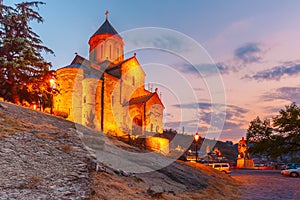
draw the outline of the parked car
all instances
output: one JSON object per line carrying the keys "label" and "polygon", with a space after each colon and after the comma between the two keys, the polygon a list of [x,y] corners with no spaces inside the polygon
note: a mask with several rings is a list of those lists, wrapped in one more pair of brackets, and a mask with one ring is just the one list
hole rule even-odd
{"label": "parked car", "polygon": [[230,164],[228,163],[211,163],[208,165],[215,169],[225,173],[228,174],[232,173],[231,172]]}
{"label": "parked car", "polygon": [[289,164],[285,165],[283,169],[287,170],[288,169],[295,169],[300,168],[300,163],[287,163]]}
{"label": "parked car", "polygon": [[292,169],[282,170],[281,173],[282,175],[294,177],[298,177],[300,174],[300,168],[296,168],[298,169]]}

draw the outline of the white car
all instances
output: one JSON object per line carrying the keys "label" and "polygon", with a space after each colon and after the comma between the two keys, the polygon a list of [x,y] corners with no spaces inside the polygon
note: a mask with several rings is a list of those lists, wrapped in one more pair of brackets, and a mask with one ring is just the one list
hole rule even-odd
{"label": "white car", "polygon": [[298,169],[292,169],[282,170],[281,173],[282,175],[294,177],[298,177],[300,174],[300,168],[296,168]]}
{"label": "white car", "polygon": [[231,172],[230,164],[228,163],[211,163],[208,165],[215,169],[227,174],[230,174]]}

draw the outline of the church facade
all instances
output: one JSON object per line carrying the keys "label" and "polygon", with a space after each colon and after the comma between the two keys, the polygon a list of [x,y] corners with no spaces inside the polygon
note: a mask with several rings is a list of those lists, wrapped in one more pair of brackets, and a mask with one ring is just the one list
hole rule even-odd
{"label": "church facade", "polygon": [[145,89],[145,74],[138,61],[135,54],[131,57],[126,59],[124,57],[124,42],[122,38],[110,23],[106,14],[106,20],[92,36],[89,40],[89,60],[77,54],[70,65],[61,68],[56,71],[56,81],[59,92],[53,99],[54,112],[60,112],[67,113],[68,117],[67,119],[105,133],[118,136],[127,135],[143,135],[148,132],[157,133],[163,133],[163,114],[164,106],[158,94],[157,88],[154,92]]}

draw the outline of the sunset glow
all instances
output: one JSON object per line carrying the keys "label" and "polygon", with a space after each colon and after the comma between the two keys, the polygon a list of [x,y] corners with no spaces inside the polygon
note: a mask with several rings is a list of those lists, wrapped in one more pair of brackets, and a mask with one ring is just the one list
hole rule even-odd
{"label": "sunset glow", "polygon": [[[45,44],[54,50],[56,56],[45,55],[46,59],[52,63],[54,70],[66,66],[74,57],[75,52],[87,58],[89,57],[89,50],[88,39],[105,18],[106,9],[110,13],[109,18],[120,34],[136,28],[153,27],[165,28],[179,32],[189,37],[203,47],[217,67],[220,74],[225,93],[226,118],[220,140],[231,140],[236,142],[245,134],[251,120],[258,116],[265,118],[275,116],[280,109],[292,102],[300,105],[300,65],[299,48],[300,44],[299,1],[253,1],[249,2],[201,1],[193,0],[188,2],[167,0],[163,1],[140,1],[134,0],[129,4],[125,1],[100,1],[92,0],[87,2],[79,0],[71,1],[45,0],[46,4],[40,8],[41,15],[46,19],[42,25],[31,24]],[[192,66],[183,58],[167,52],[146,49],[135,52],[141,66],[147,75],[145,87],[159,87],[165,107],[164,118],[164,128],[172,128],[185,133],[194,134],[193,128],[198,129],[201,137],[207,134],[212,114],[212,108],[218,109],[221,105],[212,102],[212,95],[205,77],[212,77],[209,73],[210,67],[207,63],[197,63]],[[178,94],[171,93],[173,87],[184,91],[187,86],[191,87],[197,99],[196,106],[199,110],[193,110],[195,102],[183,101],[178,100]],[[169,41],[170,37],[156,42],[163,46],[171,44],[179,51],[184,52],[185,58],[192,56],[194,52],[189,52],[180,41]],[[200,121],[194,121],[181,116],[183,111],[191,112],[193,117],[197,116]],[[133,55],[133,52],[128,52],[130,45],[126,46],[128,41],[124,41],[125,45],[125,59]],[[168,76],[168,71],[164,73],[165,69],[176,70],[177,76]],[[188,84],[184,86],[179,80],[179,76],[187,80]],[[203,72],[208,76],[199,77],[195,70]],[[155,84],[164,79],[169,84],[163,85]],[[15,0],[3,1],[7,4],[19,3]]]}

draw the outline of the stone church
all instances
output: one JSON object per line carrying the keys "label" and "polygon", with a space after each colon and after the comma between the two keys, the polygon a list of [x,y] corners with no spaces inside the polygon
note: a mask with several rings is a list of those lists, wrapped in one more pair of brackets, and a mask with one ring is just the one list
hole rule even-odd
{"label": "stone church", "polygon": [[124,42],[122,38],[109,22],[108,17],[108,13],[106,13],[106,19],[100,27],[89,39],[89,59],[84,58],[76,54],[70,65],[61,68],[56,71],[56,86],[60,92],[53,97],[54,112],[67,113],[68,117],[67,119],[103,132],[109,134],[118,136],[127,135],[143,135],[149,132],[156,133],[163,133],[163,114],[164,106],[158,94],[157,89],[153,92],[145,89],[145,74],[138,61],[135,54],[131,57],[126,59],[124,57]]}

